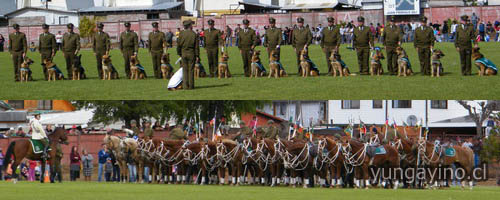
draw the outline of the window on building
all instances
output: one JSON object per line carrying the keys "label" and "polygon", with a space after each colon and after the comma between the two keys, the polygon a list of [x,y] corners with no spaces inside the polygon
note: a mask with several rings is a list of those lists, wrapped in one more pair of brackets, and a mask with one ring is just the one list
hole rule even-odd
{"label": "window on building", "polygon": [[360,109],[360,100],[342,100],[342,109]]}
{"label": "window on building", "polygon": [[155,19],[159,19],[160,17],[159,18],[159,13],[149,13],[148,15],[147,13],[147,18],[148,20]]}
{"label": "window on building", "polygon": [[447,109],[447,100],[431,100],[431,108],[434,109]]}
{"label": "window on building", "polygon": [[67,16],[60,16],[59,19],[59,24],[68,24],[69,22],[69,17]]}
{"label": "window on building", "polygon": [[24,109],[24,100],[10,100],[9,99],[8,104],[15,109]]}
{"label": "window on building", "polygon": [[392,103],[392,108],[411,108],[411,100],[393,100]]}
{"label": "window on building", "polygon": [[52,100],[40,100],[38,101],[38,105],[37,109],[42,110],[52,110]]}
{"label": "window on building", "polygon": [[383,108],[383,101],[381,100],[373,100],[372,103],[372,107],[375,109],[379,109]]}

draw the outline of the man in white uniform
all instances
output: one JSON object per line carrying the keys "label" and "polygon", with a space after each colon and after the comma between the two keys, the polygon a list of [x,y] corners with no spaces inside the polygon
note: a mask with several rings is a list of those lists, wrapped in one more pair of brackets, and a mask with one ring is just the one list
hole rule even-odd
{"label": "man in white uniform", "polygon": [[41,157],[47,159],[47,150],[49,146],[49,140],[41,123],[39,120],[40,120],[40,114],[36,114],[31,122],[32,136],[32,140],[37,140],[41,142],[44,146],[43,157]]}

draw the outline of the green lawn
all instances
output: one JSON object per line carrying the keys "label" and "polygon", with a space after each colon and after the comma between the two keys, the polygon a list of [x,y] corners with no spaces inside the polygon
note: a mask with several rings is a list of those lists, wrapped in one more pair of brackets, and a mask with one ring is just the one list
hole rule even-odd
{"label": "green lawn", "polygon": [[[442,61],[445,69],[445,75],[440,78],[432,78],[418,74],[407,78],[385,75],[380,77],[356,76],[337,78],[327,76],[303,78],[296,75],[297,71],[294,54],[291,46],[284,46],[282,50],[282,63],[291,77],[276,79],[261,78],[253,79],[243,77],[243,71],[241,63],[241,57],[237,48],[229,48],[230,56],[229,66],[234,77],[222,80],[207,78],[195,80],[196,89],[189,91],[179,91],[171,92],[167,91],[167,81],[154,79],[141,80],[137,81],[123,79],[124,76],[123,58],[118,50],[112,50],[113,61],[119,72],[122,79],[109,81],[104,81],[97,79],[95,59],[91,51],[84,50],[82,61],[87,71],[88,80],[47,82],[42,80],[42,73],[39,54],[30,52],[28,56],[36,61],[32,68],[36,81],[28,83],[17,83],[13,81],[13,70],[10,55],[6,52],[0,54],[0,65],[3,73],[0,74],[0,84],[2,88],[0,95],[0,99],[57,99],[80,100],[84,99],[103,100],[113,99],[117,100],[134,99],[257,99],[264,100],[297,99],[307,100],[330,99],[496,99],[500,98],[499,87],[499,77],[477,77],[477,69],[473,66],[473,76],[463,77],[460,72],[460,67],[458,55],[452,43],[437,43],[436,48],[442,49],[446,55]],[[498,43],[480,43],[481,51],[496,64],[500,65],[499,47]],[[318,45],[313,45],[310,49],[310,57],[319,66],[321,73],[327,72],[325,57]],[[344,60],[353,72],[358,73],[356,53],[342,46],[341,53]],[[404,44],[408,53],[414,70],[418,72],[419,68],[418,58],[412,44]],[[139,57],[149,76],[153,74],[150,56],[143,48]],[[55,61],[62,70],[66,72],[62,53],[58,52]],[[172,64],[178,59],[174,49],[170,49]],[[203,65],[208,68],[205,51],[201,49]],[[268,59],[262,56],[263,62],[267,69]],[[386,72],[386,65],[384,60],[384,68]],[[180,67],[174,66],[175,70]],[[263,50],[262,46],[257,48]]]}
{"label": "green lawn", "polygon": [[132,184],[84,182],[68,182],[52,184],[41,184],[37,182],[19,182],[16,184],[5,182],[0,182],[0,195],[2,200],[8,200],[31,199],[41,200],[76,199],[80,200],[89,199],[109,200],[166,199],[206,199],[221,200],[230,199],[234,200],[285,199],[289,200],[294,199],[312,199],[316,200],[323,199],[388,200],[396,200],[414,199],[418,200],[431,199],[449,200],[496,199],[500,194],[500,188],[495,186],[487,187],[475,187],[473,191],[456,188],[437,190],[414,190],[400,189],[395,191],[391,189],[336,189],[314,188],[305,189],[301,188],[248,186],[212,186],[182,185]]}

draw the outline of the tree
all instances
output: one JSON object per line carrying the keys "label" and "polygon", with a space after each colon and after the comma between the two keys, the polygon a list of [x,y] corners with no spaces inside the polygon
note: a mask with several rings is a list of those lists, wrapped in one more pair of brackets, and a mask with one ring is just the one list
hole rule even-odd
{"label": "tree", "polygon": [[476,125],[476,132],[477,136],[482,137],[483,137],[482,125],[485,120],[490,116],[495,109],[496,107],[496,101],[490,101],[486,102],[482,101],[477,103],[479,107],[479,110],[476,106],[472,106],[468,103],[473,101],[461,100],[456,101],[461,105],[468,111],[469,115],[475,123]]}
{"label": "tree", "polygon": [[90,43],[91,41],[91,39],[95,33],[96,23],[95,19],[91,19],[85,16],[81,18],[79,24],[79,28],[80,36],[86,39],[84,40]]}
{"label": "tree", "polygon": [[229,122],[233,113],[239,117],[243,113],[255,113],[257,108],[262,107],[265,101],[240,101],[236,100],[214,101],[204,101],[76,101],[72,104],[78,109],[84,108],[87,109],[94,109],[93,122],[102,123],[106,124],[111,122],[120,121],[125,121],[126,126],[130,127],[130,121],[134,120],[138,121],[153,118],[163,122],[170,119],[176,119],[177,123],[181,123],[185,120],[204,121],[210,121],[214,116],[219,120],[224,116]]}

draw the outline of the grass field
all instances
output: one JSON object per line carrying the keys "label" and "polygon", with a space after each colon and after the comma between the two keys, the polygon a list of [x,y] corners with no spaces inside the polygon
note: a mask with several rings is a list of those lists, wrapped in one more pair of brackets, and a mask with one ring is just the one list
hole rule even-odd
{"label": "grass field", "polygon": [[490,186],[475,187],[473,191],[465,190],[454,188],[439,190],[412,190],[400,189],[395,191],[391,189],[368,189],[370,190],[312,188],[306,189],[298,188],[280,187],[240,186],[236,187],[230,186],[212,186],[178,185],[134,184],[105,183],[65,182],[61,184],[41,184],[37,182],[19,182],[15,186],[12,182],[0,182],[0,195],[2,200],[13,200],[26,199],[41,200],[76,199],[80,200],[89,199],[109,200],[166,199],[205,199],[222,200],[226,199],[239,200],[250,200],[285,199],[289,200],[294,199],[312,199],[316,200],[325,199],[385,200],[428,199],[449,200],[496,199],[500,194],[500,187]]}
{"label": "grass field", "polygon": [[[229,63],[233,78],[221,80],[209,78],[195,80],[196,89],[189,91],[179,91],[171,92],[167,91],[167,81],[154,79],[134,81],[124,79],[124,70],[122,56],[118,50],[113,50],[111,54],[122,80],[102,81],[97,78],[95,58],[90,50],[82,50],[83,57],[82,62],[87,71],[88,80],[47,82],[42,80],[42,73],[39,54],[29,52],[28,56],[36,61],[32,68],[36,81],[28,83],[14,83],[13,78],[13,70],[10,54],[6,52],[0,53],[0,84],[2,88],[0,92],[0,99],[60,99],[81,100],[85,99],[102,100],[115,99],[119,100],[134,99],[253,99],[269,100],[290,99],[312,100],[325,99],[495,99],[500,98],[498,91],[500,76],[486,77],[478,77],[476,67],[472,66],[474,76],[463,77],[460,72],[460,67],[458,55],[452,43],[437,43],[436,48],[442,49],[446,55],[442,60],[445,70],[445,75],[440,78],[432,78],[418,74],[414,76],[405,78],[386,75],[380,77],[356,76],[337,78],[327,76],[303,78],[296,75],[297,71],[293,50],[291,46],[282,46],[282,62],[290,77],[279,79],[258,78],[252,79],[243,77],[243,68],[241,62],[241,55],[236,47],[229,48],[230,57]],[[490,59],[499,65],[500,61],[498,43],[480,43],[481,51]],[[310,49],[310,57],[319,66],[321,74],[327,72],[325,57],[318,45],[312,45]],[[358,73],[356,53],[341,46],[341,53],[344,60],[353,72]],[[412,44],[403,44],[409,55],[414,70],[418,72],[420,68],[416,52]],[[153,74],[150,56],[145,49],[141,49],[139,57],[149,76]],[[58,52],[55,61],[62,70],[66,72],[62,53]],[[172,64],[178,59],[174,49],[170,49]],[[202,48],[202,63],[208,68],[205,52]],[[262,56],[263,63],[267,69],[268,59]],[[383,66],[386,72],[386,61]],[[257,48],[264,51],[263,46]],[[180,67],[174,66],[175,70]]]}

